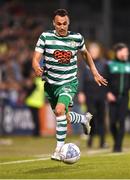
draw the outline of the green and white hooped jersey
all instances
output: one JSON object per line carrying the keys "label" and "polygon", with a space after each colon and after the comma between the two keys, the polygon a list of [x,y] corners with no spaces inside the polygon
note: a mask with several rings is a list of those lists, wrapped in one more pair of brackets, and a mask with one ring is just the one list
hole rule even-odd
{"label": "green and white hooped jersey", "polygon": [[46,77],[48,83],[56,85],[62,85],[66,83],[74,81],[76,78],[77,80],[77,52],[78,50],[82,51],[85,50],[85,45],[83,36],[79,33],[74,33],[69,31],[67,36],[63,37],[57,36],[55,30],[51,31],[43,32],[40,36],[36,45],[35,51],[42,53],[43,53],[44,58],[45,60],[47,72]]}

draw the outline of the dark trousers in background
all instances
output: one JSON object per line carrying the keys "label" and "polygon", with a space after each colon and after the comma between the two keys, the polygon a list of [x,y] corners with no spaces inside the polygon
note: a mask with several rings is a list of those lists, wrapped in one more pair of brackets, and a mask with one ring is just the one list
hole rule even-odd
{"label": "dark trousers in background", "polygon": [[127,112],[128,106],[128,97],[126,96],[122,97],[117,98],[117,101],[112,103],[109,103],[109,109],[110,125],[110,129],[113,137],[114,143],[113,151],[117,151],[118,152],[122,151],[122,147],[123,139],[125,131],[125,120]]}
{"label": "dark trousers in background", "polygon": [[35,136],[39,136],[40,134],[40,130],[39,117],[39,109],[38,108],[30,107],[29,106],[30,111],[31,111],[34,124],[34,128],[33,135]]}
{"label": "dark trousers in background", "polygon": [[92,115],[93,113],[93,118],[91,122],[91,131],[90,136],[88,142],[88,146],[92,146],[93,136],[97,134],[98,136],[99,134],[100,141],[99,145],[102,149],[103,148],[105,141],[105,109],[106,111],[105,104],[105,96],[104,98],[98,97],[91,97],[87,96],[87,104],[88,110]]}

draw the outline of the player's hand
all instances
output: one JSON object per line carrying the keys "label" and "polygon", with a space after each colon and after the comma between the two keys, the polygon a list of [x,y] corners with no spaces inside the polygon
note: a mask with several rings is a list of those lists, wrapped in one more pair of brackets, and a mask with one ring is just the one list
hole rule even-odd
{"label": "player's hand", "polygon": [[106,79],[98,73],[97,72],[94,76],[94,78],[98,85],[101,86],[102,85],[107,86],[108,83]]}
{"label": "player's hand", "polygon": [[42,69],[39,65],[38,67],[35,67],[34,69],[36,76],[40,76],[41,77],[43,73],[43,67]]}

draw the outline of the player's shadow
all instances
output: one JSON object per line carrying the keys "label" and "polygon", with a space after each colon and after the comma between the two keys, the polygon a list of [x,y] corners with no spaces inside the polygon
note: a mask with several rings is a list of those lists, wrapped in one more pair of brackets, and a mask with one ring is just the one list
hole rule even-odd
{"label": "player's shadow", "polygon": [[[68,167],[68,164],[63,164],[65,165],[59,166],[58,165],[51,167],[46,167],[34,169],[30,171],[26,171],[25,173],[38,174],[42,174],[40,173],[44,174],[48,174],[49,172],[49,174],[58,172],[59,174],[60,172],[63,173],[67,170],[68,173],[70,171],[71,173],[71,169],[69,165]],[[77,166],[75,165],[74,164],[73,169],[77,169]]]}

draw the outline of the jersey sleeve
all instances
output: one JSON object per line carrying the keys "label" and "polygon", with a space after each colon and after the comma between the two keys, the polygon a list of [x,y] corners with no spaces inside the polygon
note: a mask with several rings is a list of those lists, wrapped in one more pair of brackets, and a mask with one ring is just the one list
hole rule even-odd
{"label": "jersey sleeve", "polygon": [[85,44],[84,37],[80,34],[81,41],[80,42],[79,49],[80,51],[84,51],[86,48]]}
{"label": "jersey sleeve", "polygon": [[41,34],[36,44],[35,51],[42,53],[44,53],[45,43],[45,38],[44,34]]}

